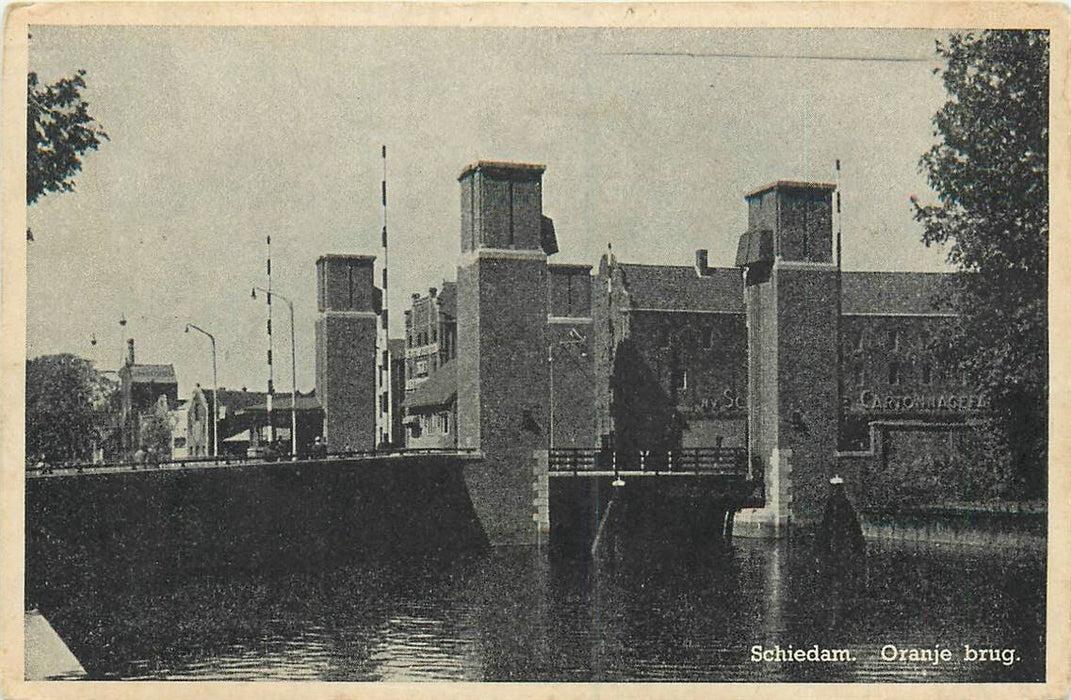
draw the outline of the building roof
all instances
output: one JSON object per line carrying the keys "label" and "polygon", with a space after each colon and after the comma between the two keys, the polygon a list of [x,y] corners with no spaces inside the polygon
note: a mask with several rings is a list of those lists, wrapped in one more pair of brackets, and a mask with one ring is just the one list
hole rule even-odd
{"label": "building roof", "polygon": [[918,314],[951,313],[951,307],[946,303],[950,298],[957,278],[956,274],[944,273],[901,272],[844,272],[842,279],[842,314]]}
{"label": "building roof", "polygon": [[594,266],[587,264],[561,263],[548,263],[548,268],[552,274],[556,273],[568,275],[575,274],[590,273]]}
{"label": "building roof", "polygon": [[[298,411],[317,410],[321,408],[320,404],[313,391],[305,395],[298,392],[296,407]],[[273,412],[282,411],[289,411],[291,407],[291,396],[288,391],[287,393],[275,393],[273,396],[272,408]],[[243,407],[241,410],[250,413],[267,413],[266,393],[263,402]]]}
{"label": "building roof", "polygon": [[832,191],[836,189],[836,185],[832,183],[799,181],[779,180],[774,182],[764,185],[750,191],[744,195],[745,199],[750,199],[770,191],[782,189]]}
{"label": "building roof", "polygon": [[404,399],[404,405],[407,410],[423,408],[445,406],[455,399],[457,393],[456,360],[450,360],[441,366],[437,371],[432,374],[411,393]]}
{"label": "building roof", "polygon": [[[245,410],[259,410],[266,411],[267,392],[219,389],[220,404],[230,413]],[[320,407],[314,390],[304,394],[298,390],[298,410]],[[290,392],[276,392],[273,397],[273,411],[281,406],[290,409]],[[200,387],[207,401],[211,402],[213,397],[213,389]]]}
{"label": "building roof", "polygon": [[633,309],[649,309],[679,311],[714,311],[736,313],[744,313],[743,284],[740,272],[734,268],[708,268],[707,274],[700,276],[693,266],[671,266],[628,264],[617,264],[623,275],[625,288],[630,294]]}
{"label": "building roof", "polygon": [[330,253],[326,254],[323,254],[317,259],[317,263],[324,261],[331,260],[348,261],[364,263],[374,262],[377,256],[362,254],[335,254]]}
{"label": "building roof", "polygon": [[488,170],[500,175],[504,174],[525,175],[538,177],[546,170],[546,166],[542,164],[486,160],[480,160],[466,166],[456,179],[461,180],[476,170]]}
{"label": "building roof", "polygon": [[123,368],[129,370],[131,382],[138,383],[177,384],[177,379],[173,365],[167,364],[136,364],[132,365],[127,365]]}

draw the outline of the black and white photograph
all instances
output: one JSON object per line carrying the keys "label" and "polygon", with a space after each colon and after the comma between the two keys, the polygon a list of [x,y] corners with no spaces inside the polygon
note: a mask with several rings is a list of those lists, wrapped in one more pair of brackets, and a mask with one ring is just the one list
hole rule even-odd
{"label": "black and white photograph", "polygon": [[[722,17],[717,6],[603,6],[548,22],[552,6],[478,6],[56,5],[17,7],[6,16],[3,434],[5,647],[3,693],[9,697],[153,697],[173,686],[206,698],[260,693],[284,686],[311,698],[389,692],[488,692],[450,682],[513,683],[548,697],[601,697],[612,683],[655,683],[642,693],[694,693],[700,684],[750,684],[752,696],[805,692],[898,694],[921,684],[946,684],[947,697],[976,697],[984,683],[1010,697],[1060,697],[1067,692],[1066,550],[1065,476],[1059,476],[1060,344],[1049,311],[1069,307],[1054,247],[1068,226],[1066,129],[1068,8],[1008,2],[992,15],[851,22],[834,10],[772,24],[758,5]],[[295,682],[249,686],[190,685],[198,680]]]}

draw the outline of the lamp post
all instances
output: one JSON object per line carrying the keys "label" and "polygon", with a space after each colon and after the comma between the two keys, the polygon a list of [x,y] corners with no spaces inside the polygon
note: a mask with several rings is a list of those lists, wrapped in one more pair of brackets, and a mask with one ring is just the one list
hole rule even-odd
{"label": "lamp post", "polygon": [[212,415],[212,457],[218,457],[218,403],[219,399],[218,392],[216,351],[216,344],[214,336],[210,333],[192,323],[186,323],[185,333],[189,332],[191,328],[207,336],[211,340],[212,360],[213,386],[213,397],[211,409]]}
{"label": "lamp post", "polygon": [[291,397],[291,459],[297,459],[297,417],[296,400],[297,396],[296,383],[296,354],[294,308],[292,300],[276,291],[270,291],[262,287],[254,286],[251,293],[251,298],[256,299],[256,292],[260,291],[272,296],[278,297],[288,304],[290,319],[291,341],[291,369],[292,381],[291,386],[292,390]]}
{"label": "lamp post", "polygon": [[[554,450],[554,438],[555,416],[554,406],[555,400],[554,369],[554,351],[555,347],[563,347],[571,345],[583,345],[587,339],[574,328],[570,328],[569,338],[548,345],[549,383],[549,449]],[[587,352],[581,351],[581,357],[587,357]]]}

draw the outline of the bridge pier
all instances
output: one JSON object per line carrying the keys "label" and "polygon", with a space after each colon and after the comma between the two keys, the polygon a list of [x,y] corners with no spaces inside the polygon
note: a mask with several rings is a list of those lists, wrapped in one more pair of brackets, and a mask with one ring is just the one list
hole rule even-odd
{"label": "bridge pier", "polygon": [[840,284],[839,260],[833,259],[831,198],[835,186],[828,184],[779,182],[748,194],[749,226],[738,247],[737,265],[744,270],[748,352],[748,446],[750,455],[764,467],[766,504],[762,508],[741,512],[735,534],[748,537],[783,538],[793,529],[820,521],[828,481],[835,466],[840,412],[839,362]]}
{"label": "bridge pier", "polygon": [[533,526],[532,453],[549,445],[549,369],[547,360],[548,270],[541,192],[543,165],[478,162],[461,173],[461,257],[457,277],[457,426],[459,447],[480,450],[484,462],[466,467],[465,475],[470,497],[492,544],[536,544],[537,530]]}

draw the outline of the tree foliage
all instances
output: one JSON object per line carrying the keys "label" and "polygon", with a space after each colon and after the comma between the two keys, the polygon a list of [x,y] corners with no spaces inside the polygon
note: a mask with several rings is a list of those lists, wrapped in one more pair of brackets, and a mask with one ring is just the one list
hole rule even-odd
{"label": "tree foliage", "polygon": [[139,430],[139,445],[141,449],[154,455],[158,458],[170,458],[173,426],[170,416],[167,411],[166,398],[162,403],[158,403],[149,411],[142,413]]}
{"label": "tree foliage", "polygon": [[42,356],[26,362],[26,454],[31,459],[42,456],[50,462],[87,459],[91,454],[93,445],[105,441],[117,424],[119,385],[97,372],[89,361],[71,354]]}
{"label": "tree foliage", "polygon": [[995,30],[976,33],[953,33],[936,50],[947,64],[940,71],[949,99],[933,118],[937,142],[919,161],[939,201],[931,205],[915,204],[915,218],[924,225],[923,243],[948,245],[948,261],[963,272],[957,295],[949,301],[961,317],[956,340],[963,370],[973,383],[988,393],[1002,418],[1015,466],[1031,490],[1043,489],[1047,435],[1048,355],[1047,297],[1048,281],[1048,150],[1049,34],[1041,30]]}
{"label": "tree foliage", "polygon": [[85,86],[85,71],[79,70],[71,77],[61,79],[50,85],[40,84],[37,74],[32,72],[28,76],[27,113],[27,204],[32,205],[41,197],[50,192],[74,191],[73,176],[81,170],[83,154],[88,150],[96,150],[108,136],[101,126],[88,112],[88,103],[81,97]]}

